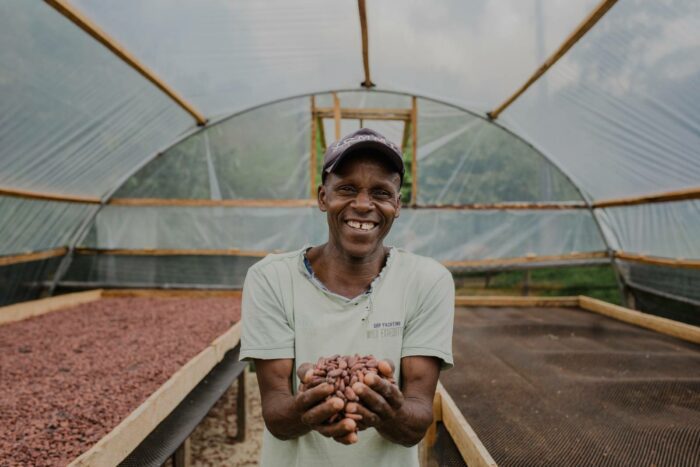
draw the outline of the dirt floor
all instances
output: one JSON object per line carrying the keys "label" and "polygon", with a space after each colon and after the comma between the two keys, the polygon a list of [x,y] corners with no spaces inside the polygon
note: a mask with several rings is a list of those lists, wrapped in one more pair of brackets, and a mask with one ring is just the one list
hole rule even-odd
{"label": "dirt floor", "polygon": [[233,467],[254,466],[258,465],[264,424],[261,411],[259,391],[254,371],[247,374],[246,387],[246,432],[245,441],[238,443],[233,441],[236,431],[236,408],[237,384],[234,384],[216,404],[204,420],[196,429],[191,437],[192,464],[196,467]]}
{"label": "dirt floor", "polygon": [[550,308],[494,308],[477,307],[456,309],[454,339],[455,368],[443,374],[440,379],[499,466],[553,466],[557,465],[636,466],[698,466],[700,458],[700,346],[578,309]]}
{"label": "dirt floor", "polygon": [[0,465],[64,466],[89,448],[110,431],[181,367],[240,319],[240,300],[233,298],[110,298],[57,311],[29,319],[0,326],[0,458]]}

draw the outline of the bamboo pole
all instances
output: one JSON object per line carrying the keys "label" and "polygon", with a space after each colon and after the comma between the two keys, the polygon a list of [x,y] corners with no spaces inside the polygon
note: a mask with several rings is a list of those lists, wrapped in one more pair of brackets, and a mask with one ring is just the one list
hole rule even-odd
{"label": "bamboo pole", "polygon": [[700,199],[700,187],[695,187],[686,189],[670,191],[632,197],[616,198],[598,201],[591,204],[593,208],[605,208],[655,203]]}
{"label": "bamboo pole", "polygon": [[573,253],[557,255],[548,255],[538,256],[533,254],[521,257],[474,260],[446,261],[441,262],[447,267],[463,267],[467,268],[472,267],[505,266],[521,264],[548,262],[575,261],[593,259],[607,258],[609,254],[605,251],[597,252]]}
{"label": "bamboo pole", "polygon": [[693,269],[700,269],[700,260],[689,260],[682,258],[669,258],[650,256],[639,254],[630,253],[622,251],[616,251],[614,254],[615,258],[622,260],[660,266]]}
{"label": "bamboo pole", "polygon": [[[340,107],[340,115],[342,119],[367,120],[386,120],[409,121],[411,117],[411,109],[397,108],[344,108]],[[316,107],[315,111],[315,115],[322,118],[334,118],[336,110],[334,107]]]}
{"label": "bamboo pole", "polygon": [[607,12],[618,0],[603,0],[597,6],[578,26],[567,38],[557,50],[551,55],[545,61],[533,74],[522,87],[518,89],[515,93],[495,109],[487,114],[490,119],[494,120],[518,98],[564,55],[577,43]]}
{"label": "bamboo pole", "polygon": [[68,19],[86,32],[116,55],[162,91],[172,99],[186,111],[196,120],[198,125],[202,126],[207,123],[207,119],[193,105],[188,102],[151,70],[142,63],[133,55],[86,16],[66,0],[44,0],[51,6]]}
{"label": "bamboo pole", "polygon": [[168,206],[191,207],[278,207],[290,207],[295,208],[316,206],[317,202],[314,194],[314,199],[229,199],[221,200],[199,199],[178,199],[156,198],[114,198],[108,203],[109,205],[132,206]]}
{"label": "bamboo pole", "polygon": [[221,249],[109,249],[87,248],[76,248],[75,253],[83,255],[105,255],[128,256],[233,256],[256,257],[264,257],[272,252],[257,250]]}
{"label": "bamboo pole", "polygon": [[361,29],[362,51],[364,74],[364,81],[360,84],[367,89],[374,87],[375,85],[371,80],[370,76],[369,57],[368,31],[367,22],[366,7],[365,0],[358,0],[358,5]]}
{"label": "bamboo pole", "polygon": [[42,260],[57,257],[64,256],[68,250],[66,247],[57,247],[49,250],[25,253],[4,256],[0,256],[0,266],[4,266]]}
{"label": "bamboo pole", "polygon": [[0,195],[20,198],[33,199],[47,201],[53,201],[75,203],[98,204],[101,202],[100,198],[86,196],[66,194],[56,193],[42,192],[6,187],[0,187]]}
{"label": "bamboo pole", "polygon": [[340,140],[341,136],[341,112],[340,101],[335,91],[332,93],[334,106],[333,111],[333,115],[335,126],[335,141]]}
{"label": "bamboo pole", "polygon": [[317,167],[318,163],[317,158],[317,119],[315,115],[316,104],[315,103],[315,97],[313,94],[310,99],[311,103],[311,136],[310,159],[310,198],[312,199],[316,197],[316,192],[317,188],[316,183]]}
{"label": "bamboo pole", "polygon": [[417,141],[418,133],[417,129],[418,123],[418,113],[417,100],[416,96],[412,96],[411,121],[411,131],[412,163],[411,168],[412,176],[411,205],[414,206],[417,204],[418,186],[418,177],[417,154]]}

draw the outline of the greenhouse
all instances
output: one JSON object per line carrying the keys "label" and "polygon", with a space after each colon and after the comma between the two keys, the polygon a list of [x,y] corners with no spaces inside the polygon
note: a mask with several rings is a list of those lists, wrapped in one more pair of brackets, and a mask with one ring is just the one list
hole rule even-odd
{"label": "greenhouse", "polygon": [[[361,128],[374,129],[400,146],[406,171],[400,190],[401,210],[385,243],[438,261],[452,272],[457,291],[453,342],[455,368],[440,375],[433,422],[419,447],[422,465],[696,465],[700,456],[700,78],[700,3],[689,0],[528,0],[405,2],[394,0],[323,1],[184,0],[3,0],[0,4],[0,386],[0,465],[239,465],[257,461],[262,425],[255,373],[239,360],[241,293],[248,270],[268,255],[326,243],[329,227],[316,199],[328,145]],[[217,421],[226,446],[213,448],[205,431]]]}

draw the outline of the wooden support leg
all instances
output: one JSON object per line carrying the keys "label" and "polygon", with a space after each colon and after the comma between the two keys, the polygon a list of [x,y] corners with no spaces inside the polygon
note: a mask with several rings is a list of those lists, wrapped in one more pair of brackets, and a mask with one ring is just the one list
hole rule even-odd
{"label": "wooden support leg", "polygon": [[245,440],[246,432],[246,386],[245,382],[247,370],[245,370],[238,377],[237,405],[236,412],[236,418],[237,430],[235,440],[237,442],[242,442]]}
{"label": "wooden support leg", "polygon": [[189,467],[191,464],[191,447],[190,438],[188,437],[180,446],[175,452],[172,457],[173,467]]}

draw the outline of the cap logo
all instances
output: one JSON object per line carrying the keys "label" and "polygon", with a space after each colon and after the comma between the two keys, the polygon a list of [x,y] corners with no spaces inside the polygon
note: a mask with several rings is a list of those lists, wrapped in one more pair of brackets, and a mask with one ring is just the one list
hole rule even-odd
{"label": "cap logo", "polygon": [[373,135],[357,135],[346,139],[338,143],[334,150],[336,152],[343,150],[348,146],[352,145],[359,142],[368,141],[374,141],[388,146],[392,149],[400,154],[401,152],[397,146],[390,141],[382,137],[378,137]]}

